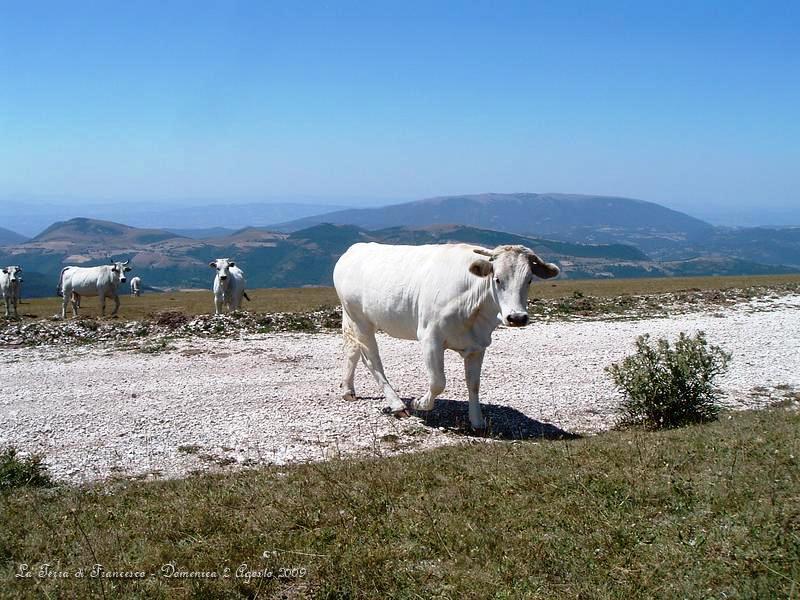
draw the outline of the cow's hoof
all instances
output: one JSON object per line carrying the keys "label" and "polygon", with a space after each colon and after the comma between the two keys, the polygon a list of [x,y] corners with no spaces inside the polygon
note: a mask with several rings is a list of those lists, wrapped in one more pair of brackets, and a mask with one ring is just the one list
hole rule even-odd
{"label": "cow's hoof", "polygon": [[357,399],[355,393],[351,392],[346,392],[342,397],[344,401],[354,401]]}
{"label": "cow's hoof", "polygon": [[394,410],[391,406],[387,406],[382,409],[382,413],[387,415],[391,415],[397,418],[403,418],[411,416],[408,410],[404,408],[405,409]]}

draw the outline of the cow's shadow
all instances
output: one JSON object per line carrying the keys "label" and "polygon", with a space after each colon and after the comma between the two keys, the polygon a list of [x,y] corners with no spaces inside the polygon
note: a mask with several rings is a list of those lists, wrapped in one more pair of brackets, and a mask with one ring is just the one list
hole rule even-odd
{"label": "cow's shadow", "polygon": [[516,409],[504,405],[482,404],[482,411],[487,423],[486,431],[477,432],[470,426],[468,411],[469,402],[465,401],[437,398],[434,409],[426,412],[414,410],[413,414],[421,418],[426,426],[446,429],[452,432],[469,436],[482,436],[506,440],[522,440],[539,439],[554,440],[579,438],[579,435],[566,431],[554,425],[535,420]]}

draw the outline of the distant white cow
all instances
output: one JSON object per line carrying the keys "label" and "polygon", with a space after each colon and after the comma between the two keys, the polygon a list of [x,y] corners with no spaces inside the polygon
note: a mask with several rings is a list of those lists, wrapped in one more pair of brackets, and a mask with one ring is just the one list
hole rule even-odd
{"label": "distant white cow", "polygon": [[209,266],[217,271],[213,285],[215,314],[222,314],[224,305],[230,311],[239,309],[243,298],[250,300],[245,291],[246,282],[243,271],[235,265],[235,262],[227,258],[221,258],[210,262]]}
{"label": "distant white cow", "polygon": [[130,283],[131,295],[137,297],[141,295],[141,278],[137,276],[132,278]]}
{"label": "distant white cow", "polygon": [[20,287],[22,279],[21,275],[22,271],[21,267],[17,266],[10,266],[3,268],[0,272],[0,296],[4,299],[6,317],[11,316],[11,310],[13,307],[13,316],[18,316],[17,307],[20,296]]}
{"label": "distant white cow", "polygon": [[354,373],[360,357],[383,390],[391,411],[398,416],[407,416],[406,407],[385,376],[374,332],[380,330],[395,338],[421,340],[430,389],[413,403],[413,408],[424,411],[433,409],[435,398],[445,390],[444,351],[449,348],[463,356],[469,397],[469,417],[472,428],[483,429],[485,424],[479,402],[480,374],[485,351],[490,344],[492,332],[501,323],[514,328],[528,324],[527,301],[529,287],[534,277],[551,278],[560,272],[556,265],[545,262],[529,249],[522,246],[500,246],[492,250],[463,244],[405,246],[359,243],[350,247],[336,264],[333,276],[335,287],[343,308],[343,330],[346,357],[342,386],[344,399],[355,400]]}
{"label": "distant white cow", "polygon": [[62,269],[57,292],[62,298],[62,318],[66,318],[67,305],[71,300],[74,316],[78,316],[78,308],[80,308],[81,296],[99,296],[101,315],[105,315],[106,298],[114,299],[115,305],[112,316],[117,314],[120,304],[118,289],[121,283],[126,281],[125,273],[131,270],[127,265],[129,261],[119,262],[113,262],[109,265],[90,267],[83,267],[69,266]]}

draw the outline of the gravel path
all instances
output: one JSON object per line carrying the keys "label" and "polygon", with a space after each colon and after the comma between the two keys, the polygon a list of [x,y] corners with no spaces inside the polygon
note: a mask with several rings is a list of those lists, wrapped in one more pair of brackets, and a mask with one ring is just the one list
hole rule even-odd
{"label": "gravel path", "polygon": [[[454,352],[446,355],[447,388],[429,417],[398,420],[380,413],[385,403],[363,365],[357,370],[356,389],[364,398],[349,403],[340,399],[338,387],[342,355],[340,337],[334,334],[269,334],[226,340],[191,338],[172,342],[173,349],[155,354],[123,351],[101,344],[80,347],[48,346],[0,350],[0,373],[5,391],[0,399],[0,448],[12,444],[22,451],[43,453],[56,479],[82,483],[114,476],[180,476],[194,471],[322,459],[341,454],[394,454],[477,439],[463,431],[468,416],[462,362]],[[730,369],[721,382],[729,405],[736,408],[762,406],[800,390],[800,294],[745,303],[714,314],[702,313],[635,321],[556,322],[496,331],[484,364],[482,384],[483,406],[494,436],[502,438],[554,437],[568,433],[586,434],[606,430],[614,424],[615,393],[603,368],[631,353],[636,336],[645,333],[673,338],[680,332],[705,331],[709,340],[734,354]],[[388,378],[405,399],[423,393],[427,383],[418,343],[379,337]]]}

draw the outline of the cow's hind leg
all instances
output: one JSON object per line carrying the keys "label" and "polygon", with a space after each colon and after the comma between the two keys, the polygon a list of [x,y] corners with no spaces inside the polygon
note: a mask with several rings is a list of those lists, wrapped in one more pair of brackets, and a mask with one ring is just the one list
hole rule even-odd
{"label": "cow's hind leg", "polygon": [[435,339],[426,339],[422,341],[424,358],[429,377],[429,391],[419,398],[414,401],[413,406],[415,410],[428,411],[433,409],[435,402],[435,398],[444,391],[446,383],[444,368],[444,346]]}
{"label": "cow's hind leg", "polygon": [[69,298],[72,305],[73,317],[78,317],[78,310],[80,307],[80,295],[73,292],[69,294]]}
{"label": "cow's hind leg", "polygon": [[375,336],[375,328],[371,325],[361,325],[351,321],[356,338],[364,362],[378,384],[382,387],[384,395],[389,404],[388,410],[397,416],[408,416],[407,408],[396,392],[389,383],[385,375]]}
{"label": "cow's hind leg", "polygon": [[354,375],[361,353],[360,345],[351,321],[347,313],[343,311],[342,323],[345,357],[344,371],[341,386],[343,399],[347,401],[352,401],[356,399],[354,384]]}
{"label": "cow's hind leg", "polygon": [[485,351],[470,353],[464,357],[465,373],[469,396],[469,415],[470,423],[473,429],[480,430],[485,429],[486,425],[482,412],[479,400],[480,379],[483,359]]}

